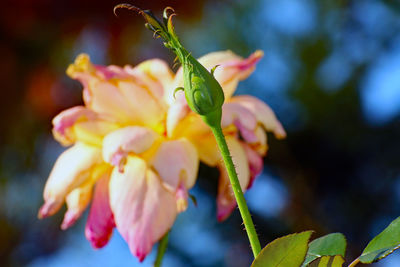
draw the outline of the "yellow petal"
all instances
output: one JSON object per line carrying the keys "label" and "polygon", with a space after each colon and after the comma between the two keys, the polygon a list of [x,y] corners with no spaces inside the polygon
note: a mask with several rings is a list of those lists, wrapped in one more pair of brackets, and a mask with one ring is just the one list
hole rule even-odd
{"label": "yellow petal", "polygon": [[77,123],[73,126],[73,130],[76,138],[76,140],[95,146],[101,147],[102,145],[103,137],[114,130],[118,129],[118,125],[110,122],[98,120],[99,121],[89,121]]}

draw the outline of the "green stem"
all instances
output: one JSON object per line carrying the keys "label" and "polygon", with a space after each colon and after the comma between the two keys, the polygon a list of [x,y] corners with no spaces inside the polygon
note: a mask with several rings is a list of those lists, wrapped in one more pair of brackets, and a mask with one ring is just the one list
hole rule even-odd
{"label": "green stem", "polygon": [[169,236],[169,232],[167,232],[162,238],[160,241],[158,246],[156,259],[154,263],[154,267],[160,267],[163,259],[163,257],[166,251],[168,243]]}
{"label": "green stem", "polygon": [[260,244],[253,222],[244,197],[234,165],[221,127],[219,126],[210,126],[216,140],[224,161],[230,181],[243,221],[250,243],[253,253],[254,257],[257,257],[261,250]]}

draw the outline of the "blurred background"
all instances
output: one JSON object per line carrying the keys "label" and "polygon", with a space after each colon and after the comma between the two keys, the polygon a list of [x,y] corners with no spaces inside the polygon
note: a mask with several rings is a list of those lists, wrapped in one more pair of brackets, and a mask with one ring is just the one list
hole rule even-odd
{"label": "blurred background", "polygon": [[[269,138],[270,148],[263,173],[246,196],[263,245],[282,235],[309,229],[315,230],[314,238],[333,232],[342,232],[348,239],[347,263],[359,255],[369,240],[400,215],[400,7],[399,1],[268,0],[226,1],[152,1],[138,0],[131,3],[160,15],[164,6],[172,6],[176,11],[175,27],[186,47],[197,57],[212,51],[229,49],[245,57],[257,49],[264,49],[265,55],[252,76],[240,84],[237,93],[254,95],[266,101],[274,110],[288,132],[288,139],[281,141]],[[118,19],[112,14],[113,6],[122,1],[68,0],[22,0],[18,1],[4,0],[0,10],[0,248],[0,266],[56,267],[65,266],[151,266],[155,255],[151,254],[142,265],[130,253],[126,244],[116,231],[109,245],[96,252],[85,239],[83,231],[86,215],[72,228],[64,232],[59,227],[64,212],[45,220],[37,220],[36,213],[42,202],[42,189],[53,164],[63,148],[53,140],[51,133],[51,119],[62,110],[81,103],[81,85],[65,76],[66,68],[80,52],[87,52],[96,64],[135,65],[146,59],[158,57],[172,63],[174,57],[143,26],[142,17],[122,10]],[[218,171],[201,165],[199,182],[191,192],[197,198],[198,208],[191,204],[187,212],[179,215],[172,231],[164,266],[250,266],[251,253],[238,210],[223,224],[216,223],[215,199]],[[397,252],[373,266],[400,266],[400,253]]]}

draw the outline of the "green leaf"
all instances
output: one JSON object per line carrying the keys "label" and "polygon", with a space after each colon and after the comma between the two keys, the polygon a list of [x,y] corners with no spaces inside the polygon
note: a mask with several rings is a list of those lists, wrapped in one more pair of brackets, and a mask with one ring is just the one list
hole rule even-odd
{"label": "green leaf", "polygon": [[400,247],[400,216],[398,218],[391,222],[391,224],[378,235],[372,239],[364,250],[362,254],[359,258],[362,263],[372,263],[384,258],[392,253],[392,252]]}
{"label": "green leaf", "polygon": [[308,242],[311,235],[313,231],[304,231],[306,232],[297,233],[289,235],[276,239],[263,248],[260,253],[252,263],[251,267],[276,267],[278,266],[283,267],[287,266],[296,267],[300,267],[305,258],[308,247]]}
{"label": "green leaf", "polygon": [[332,256],[341,255],[344,259],[346,247],[346,240],[343,234],[339,233],[332,233],[319,238],[314,240],[310,243],[306,258],[302,266],[306,266],[313,261],[321,257],[326,256]]}

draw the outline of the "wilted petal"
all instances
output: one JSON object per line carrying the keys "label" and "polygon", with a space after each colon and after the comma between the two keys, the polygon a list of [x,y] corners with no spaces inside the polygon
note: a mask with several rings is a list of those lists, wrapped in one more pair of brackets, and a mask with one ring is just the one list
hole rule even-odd
{"label": "wilted petal", "polygon": [[54,214],[62,205],[67,194],[72,190],[82,184],[85,180],[89,178],[91,174],[91,168],[95,165],[101,162],[101,153],[100,149],[80,143],[76,143],[76,144],[61,154],[55,164],[46,183],[43,196],[44,196],[45,203],[41,208],[38,215],[40,219]]}
{"label": "wilted petal", "polygon": [[234,124],[239,130],[242,136],[247,142],[252,143],[257,141],[257,137],[254,133],[257,123],[256,116],[249,110],[245,107],[235,102],[231,103],[228,102],[223,105],[223,109],[221,125],[223,129],[224,128],[230,125]]}
{"label": "wilted petal", "polygon": [[157,137],[157,135],[154,131],[150,129],[145,127],[135,126],[130,126],[123,128],[119,129],[112,132],[105,137],[103,141],[103,160],[115,166],[118,166],[120,171],[123,171],[123,166],[126,160],[128,153],[132,152],[136,154],[142,153],[150,148],[153,144]]}
{"label": "wilted petal", "polygon": [[131,252],[136,255],[141,262],[151,250],[154,243],[158,241],[171,227],[175,219],[177,213],[175,196],[164,189],[159,178],[152,171],[147,169],[145,161],[136,157],[128,157],[124,173],[120,173],[116,168],[113,172],[110,183],[110,205],[113,212],[117,228],[129,245]]}
{"label": "wilted petal", "polygon": [[199,161],[197,152],[194,146],[190,142],[185,139],[180,139],[178,140],[166,141],[162,143],[151,161],[151,164],[157,172],[162,180],[165,186],[173,192],[175,191],[181,181],[184,182],[186,188],[190,188],[194,185],[197,175]]}
{"label": "wilted petal", "polygon": [[283,127],[276,117],[274,113],[270,107],[266,104],[260,100],[252,96],[246,95],[242,95],[240,96],[236,96],[231,99],[231,102],[233,102],[243,106],[250,110],[256,117],[258,121],[262,124],[265,129],[274,133],[277,139],[281,139],[286,137],[286,133]]}
{"label": "wilted petal", "polygon": [[[221,221],[225,220],[230,214],[236,205],[236,201],[232,190],[227,172],[224,164],[222,162],[219,166],[220,172],[220,176],[218,188],[217,205],[217,219]],[[233,137],[227,136],[226,138],[228,145],[236,171],[237,172],[240,185],[243,191],[247,188],[250,178],[249,165],[247,159],[246,153],[240,142]]]}
{"label": "wilted petal", "polygon": [[74,189],[68,194],[66,198],[67,208],[67,212],[65,213],[63,221],[61,225],[61,230],[65,230],[73,225],[82,214],[88,205],[91,199],[93,182],[92,183],[91,179],[84,183],[80,186]]}
{"label": "wilted petal", "polygon": [[111,237],[113,229],[115,225],[113,214],[110,207],[109,200],[109,177],[110,173],[106,173],[102,178],[100,178],[96,184],[95,189],[94,195],[89,214],[85,229],[85,236],[90,242],[94,248],[101,248],[105,246],[108,242]]}

